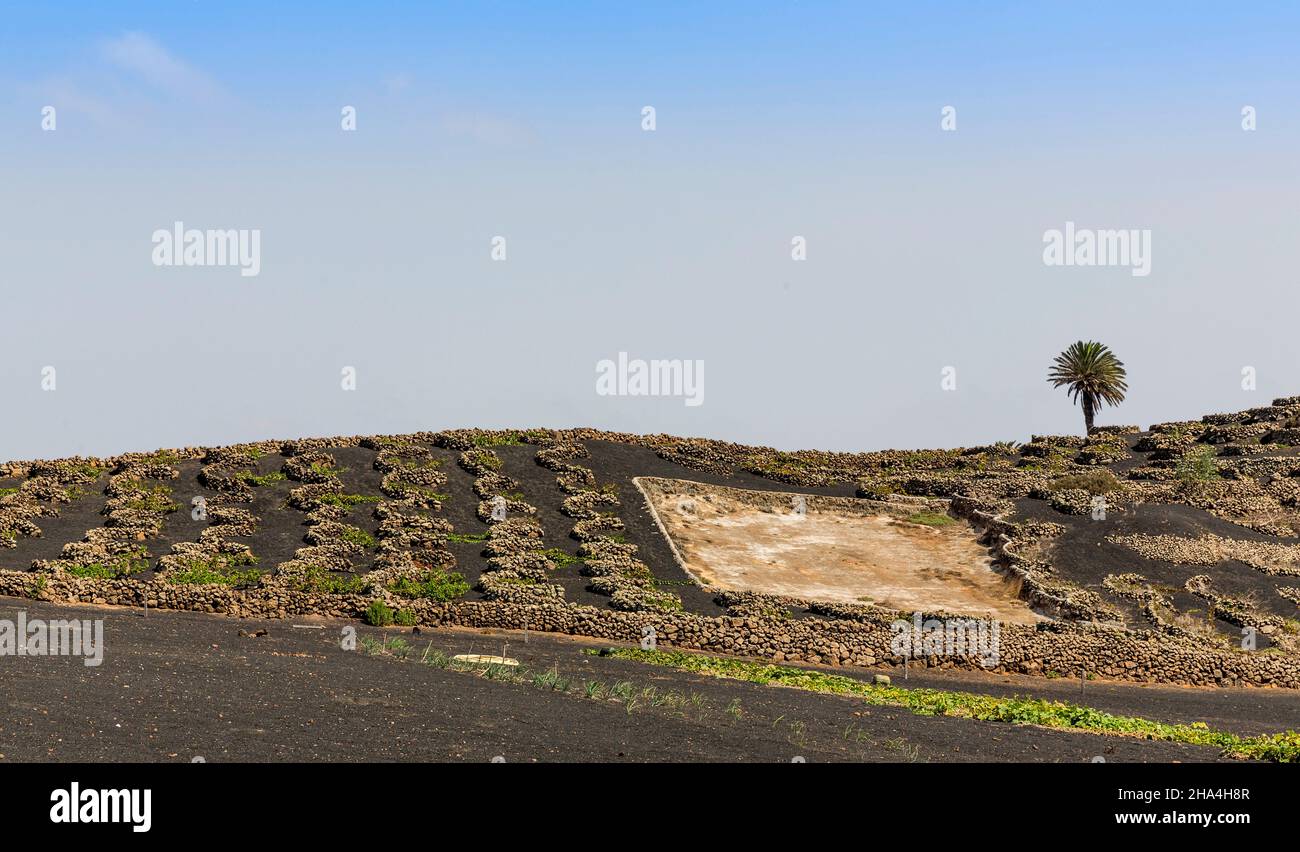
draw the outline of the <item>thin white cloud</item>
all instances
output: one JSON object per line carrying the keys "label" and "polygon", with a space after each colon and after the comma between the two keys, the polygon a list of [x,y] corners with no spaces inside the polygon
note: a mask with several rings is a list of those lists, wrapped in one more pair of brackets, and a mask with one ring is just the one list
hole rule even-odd
{"label": "thin white cloud", "polygon": [[128,32],[117,38],[107,40],[102,43],[102,56],[112,64],[135,75],[148,85],[171,94],[195,100],[210,101],[223,98],[225,93],[221,86],[207,74],[179,59],[150,36],[137,32]]}

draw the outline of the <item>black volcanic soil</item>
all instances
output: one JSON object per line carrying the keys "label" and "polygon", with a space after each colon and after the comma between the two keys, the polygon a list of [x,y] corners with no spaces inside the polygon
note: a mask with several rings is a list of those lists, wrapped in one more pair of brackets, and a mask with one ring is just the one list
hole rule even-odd
{"label": "black volcanic soil", "polygon": [[[0,618],[15,619],[20,608],[31,618],[104,618],[106,654],[102,666],[90,668],[77,658],[0,658],[0,688],[7,705],[0,721],[0,760],[9,761],[345,761],[565,761],[950,761],[1088,762],[1100,754],[1109,762],[1217,760],[1213,749],[941,717],[923,717],[846,698],[688,675],[628,661],[582,655],[583,641],[519,632],[445,631],[400,632],[420,652],[428,645],[452,653],[499,653],[503,650],[537,672],[553,666],[576,678],[698,693],[703,709],[682,711],[622,705],[459,673],[340,648],[340,632],[345,625],[371,636],[397,637],[398,631],[316,620],[258,622],[188,613],[63,606],[0,598]],[[1276,690],[1189,690],[1089,684],[1084,704],[1181,722],[1204,718],[1234,731],[1279,730],[1297,718],[1296,696]],[[1008,679],[969,684],[970,688],[1049,695],[1070,685]],[[926,676],[934,685],[968,685],[936,673]],[[265,637],[238,636],[261,628]],[[305,622],[323,629],[295,628]]]}
{"label": "black volcanic soil", "polygon": [[[1044,501],[1025,499],[1016,502],[1017,518],[1030,518],[1063,523],[1067,530],[1055,540],[1048,558],[1061,574],[1078,584],[1100,592],[1130,613],[1134,626],[1148,626],[1138,616],[1136,607],[1107,593],[1100,584],[1108,574],[1137,573],[1156,583],[1181,589],[1190,577],[1210,572],[1216,590],[1235,597],[1251,597],[1260,610],[1292,618],[1296,617],[1296,606],[1275,593],[1276,587],[1289,578],[1270,576],[1235,559],[1210,566],[1191,564],[1182,565],[1145,557],[1120,544],[1106,540],[1109,535],[1173,535],[1192,538],[1207,534],[1249,541],[1294,543],[1297,539],[1271,536],[1226,521],[1199,509],[1182,505],[1143,505],[1107,512],[1105,520],[1093,521],[1090,516],[1067,517],[1050,509]],[[1184,591],[1172,596],[1179,609],[1204,608],[1204,602]],[[1239,627],[1219,621],[1220,632],[1238,636]]]}
{"label": "black volcanic soil", "polygon": [[[83,495],[67,504],[57,504],[58,516],[37,518],[33,521],[41,528],[43,535],[35,538],[19,537],[14,548],[0,548],[0,567],[12,570],[26,570],[32,561],[58,558],[65,543],[80,541],[88,530],[103,525],[102,511],[107,501],[106,495],[102,493],[109,477],[104,473],[94,482],[79,486]],[[17,487],[22,481],[11,478],[4,480],[6,487]]]}
{"label": "black volcanic soil", "polygon": [[[525,498],[538,509],[537,517],[545,531],[544,544],[546,548],[556,548],[576,557],[579,542],[569,535],[576,520],[560,512],[561,503],[566,495],[556,486],[556,473],[537,464],[535,459],[538,448],[530,445],[497,447],[493,449],[503,460],[502,473],[518,481]],[[586,587],[590,580],[580,574],[581,563],[574,563],[551,574],[551,581],[564,586],[566,601],[595,606],[606,606],[608,598],[588,591]]]}

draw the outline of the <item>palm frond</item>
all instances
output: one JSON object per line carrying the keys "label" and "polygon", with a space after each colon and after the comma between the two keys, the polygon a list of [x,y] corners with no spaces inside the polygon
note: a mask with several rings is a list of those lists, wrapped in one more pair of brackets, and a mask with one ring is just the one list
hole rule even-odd
{"label": "palm frond", "polygon": [[1091,403],[1091,407],[1098,408],[1105,404],[1117,407],[1124,399],[1127,391],[1126,374],[1123,364],[1106,345],[1092,341],[1077,341],[1055,358],[1047,380],[1055,387],[1067,386],[1072,401],[1077,404],[1082,399]]}

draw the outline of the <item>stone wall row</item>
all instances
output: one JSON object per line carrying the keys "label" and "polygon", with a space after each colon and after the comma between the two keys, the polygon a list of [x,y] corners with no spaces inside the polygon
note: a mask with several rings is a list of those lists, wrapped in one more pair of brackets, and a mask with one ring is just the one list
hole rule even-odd
{"label": "stone wall row", "polygon": [[[891,651],[890,615],[849,620],[798,619],[777,617],[713,617],[681,612],[624,612],[562,602],[547,604],[471,601],[443,603],[415,601],[409,604],[421,625],[481,628],[526,629],[629,643],[641,641],[644,626],[654,627],[658,645],[776,661],[867,667],[900,663]],[[1264,652],[1209,650],[1153,632],[1133,632],[1086,624],[1046,622],[1031,626],[1001,625],[998,665],[986,668],[976,656],[931,657],[912,661],[916,665],[1076,677],[1082,674],[1116,680],[1207,685],[1246,685],[1300,688],[1300,659]],[[184,610],[252,618],[284,618],[309,614],[343,618],[359,618],[371,601],[368,595],[333,595],[262,588],[239,590],[216,586],[182,586],[155,580],[101,580],[0,570],[0,595],[35,598],[61,604],[81,603]]]}

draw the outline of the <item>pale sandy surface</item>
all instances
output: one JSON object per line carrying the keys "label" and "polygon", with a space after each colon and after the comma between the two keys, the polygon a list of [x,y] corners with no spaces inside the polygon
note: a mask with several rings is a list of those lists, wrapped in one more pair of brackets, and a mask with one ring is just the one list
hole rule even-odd
{"label": "pale sandy surface", "polygon": [[1040,618],[1015,595],[1016,588],[993,569],[987,548],[980,545],[968,524],[961,520],[942,527],[925,526],[882,515],[855,515],[810,509],[803,513],[764,510],[719,494],[687,496],[670,492],[652,494],[653,507],[691,572],[706,585],[824,601],[867,602],[908,611],[934,611],[993,616],[1005,622],[1032,623]]}

